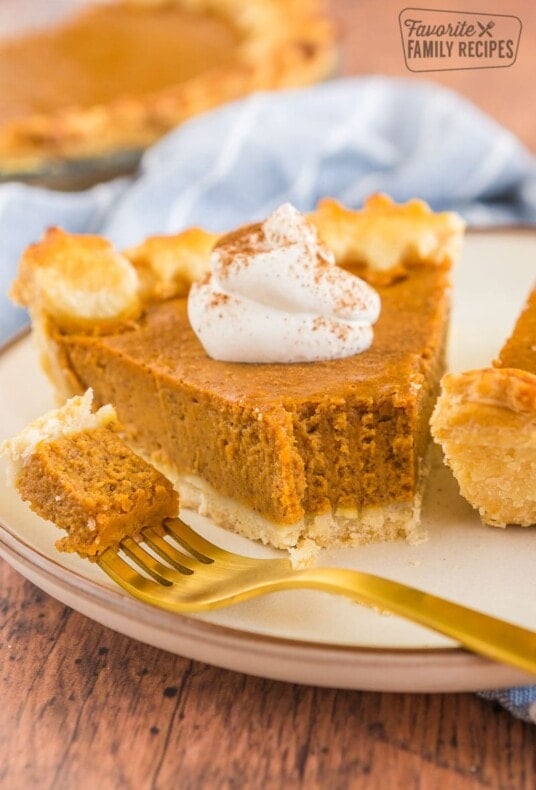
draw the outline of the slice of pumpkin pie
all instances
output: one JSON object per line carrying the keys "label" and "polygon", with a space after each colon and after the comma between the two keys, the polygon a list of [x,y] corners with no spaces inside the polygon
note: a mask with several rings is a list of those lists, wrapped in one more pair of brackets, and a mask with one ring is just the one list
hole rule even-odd
{"label": "slice of pumpkin pie", "polygon": [[0,445],[0,454],[8,459],[10,476],[20,495],[38,515],[54,523],[69,534],[55,544],[59,550],[79,553],[83,556],[97,556],[107,548],[115,548],[126,536],[135,538],[144,527],[160,527],[165,518],[177,516],[178,496],[172,485],[162,474],[127,447],[116,432],[119,423],[112,405],[103,406],[95,412],[91,411],[92,393],[89,389],[83,396],[74,396],[60,408],[49,412],[28,425],[21,433]]}
{"label": "slice of pumpkin pie", "polygon": [[514,331],[501,350],[493,367],[447,375],[442,380],[442,390],[430,424],[434,438],[442,446],[446,463],[451,469],[458,482],[461,493],[480,514],[484,524],[501,527],[511,524],[526,526],[536,524],[536,288],[534,288],[515,326]]}
{"label": "slice of pumpkin pie", "polygon": [[431,414],[442,370],[449,309],[450,268],[459,248],[464,223],[452,213],[434,214],[419,200],[398,206],[385,196],[374,196],[361,211],[351,211],[328,199],[306,218],[290,206],[282,206],[266,220],[218,237],[195,228],[174,236],[151,239],[122,254],[98,237],[73,236],[54,229],[24,253],[13,292],[16,300],[30,308],[45,367],[62,398],[92,387],[98,404],[112,403],[132,442],[173,477],[184,505],[208,515],[219,525],[278,547],[349,545],[401,538],[419,540],[420,505]]}

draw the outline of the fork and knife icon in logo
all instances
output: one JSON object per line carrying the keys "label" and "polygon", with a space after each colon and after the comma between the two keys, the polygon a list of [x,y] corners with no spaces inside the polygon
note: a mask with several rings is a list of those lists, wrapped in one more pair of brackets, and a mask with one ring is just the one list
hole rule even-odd
{"label": "fork and knife icon in logo", "polygon": [[479,38],[480,38],[486,34],[491,38],[493,37],[491,31],[495,25],[495,22],[492,20],[485,25],[478,21],[477,23],[480,29]]}

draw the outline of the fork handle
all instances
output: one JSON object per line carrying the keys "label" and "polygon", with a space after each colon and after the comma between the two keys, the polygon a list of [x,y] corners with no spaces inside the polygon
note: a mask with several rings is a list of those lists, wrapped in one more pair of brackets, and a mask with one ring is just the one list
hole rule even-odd
{"label": "fork handle", "polygon": [[536,632],[523,628],[434,595],[400,583],[362,572],[337,568],[313,568],[296,571],[286,582],[297,588],[314,588],[345,596],[358,602],[376,606],[435,630],[456,640],[469,649],[494,660],[515,666],[525,671],[536,675]]}

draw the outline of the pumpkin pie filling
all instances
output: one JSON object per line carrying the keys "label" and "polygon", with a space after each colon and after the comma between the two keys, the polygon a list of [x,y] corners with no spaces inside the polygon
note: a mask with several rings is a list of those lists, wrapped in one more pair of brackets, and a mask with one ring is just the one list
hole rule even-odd
{"label": "pumpkin pie filling", "polygon": [[[125,252],[132,262],[143,260],[145,303],[139,314],[113,326],[107,321],[89,328],[85,322],[58,320],[41,292],[46,266],[59,259],[58,250],[64,243],[86,245],[85,237],[50,236],[26,252],[14,291],[19,301],[29,305],[45,351],[46,365],[62,395],[94,388],[96,403],[112,403],[132,443],[174,479],[183,505],[212,516],[216,523],[281,548],[300,546],[309,538],[319,546],[356,544],[402,537],[419,540],[419,510],[429,433],[428,425],[444,363],[444,350],[449,308],[449,270],[463,225],[451,215],[433,215],[417,201],[399,207],[398,218],[406,217],[430,237],[426,218],[443,223],[445,234],[435,250],[420,255],[418,232],[398,249],[392,278],[384,268],[377,288],[383,304],[371,347],[359,354],[325,361],[263,364],[218,361],[208,356],[189,323],[180,245],[185,244],[191,265],[192,232],[167,239],[178,265],[177,293],[170,295],[170,269],[166,269],[166,299],[154,295],[161,292],[159,280],[149,289],[147,249],[162,251],[164,240]],[[387,198],[373,198],[362,212],[353,212],[356,224],[363,222],[372,233],[381,233],[384,217],[374,230],[371,215],[393,209]],[[339,215],[349,222],[351,213],[331,202],[310,216],[322,237],[322,224]],[[367,277],[367,266],[354,238],[346,250],[339,253],[337,264],[344,266],[359,258],[360,275]],[[371,281],[377,272],[372,261],[368,265]],[[365,231],[358,243],[368,244]]]}
{"label": "pumpkin pie filling", "polygon": [[501,350],[498,359],[494,364],[499,368],[515,368],[536,374],[536,287],[534,287],[529,295],[526,303],[518,318],[512,334],[507,340]]}
{"label": "pumpkin pie filling", "polygon": [[89,107],[114,100],[118,96],[131,97],[144,95],[197,76],[207,70],[231,63],[240,35],[223,17],[197,13],[175,5],[161,6],[148,4],[139,6],[115,5],[97,5],[86,10],[73,19],[54,29],[29,35],[0,44],[0,93],[10,99],[0,105],[0,123],[21,118],[34,113],[51,113],[67,106]]}

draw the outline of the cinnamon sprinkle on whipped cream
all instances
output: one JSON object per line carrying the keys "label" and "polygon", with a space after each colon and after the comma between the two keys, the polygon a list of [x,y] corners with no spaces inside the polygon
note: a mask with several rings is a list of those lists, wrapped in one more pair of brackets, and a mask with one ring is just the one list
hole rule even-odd
{"label": "cinnamon sprinkle on whipped cream", "polygon": [[263,223],[246,226],[221,238],[211,254],[209,275],[191,286],[188,302],[188,315],[193,329],[209,356],[222,361],[257,363],[293,363],[336,359],[357,354],[369,348],[373,338],[372,326],[380,315],[379,295],[363,280],[337,266],[332,252],[318,240],[316,229],[290,203],[278,207]]}

